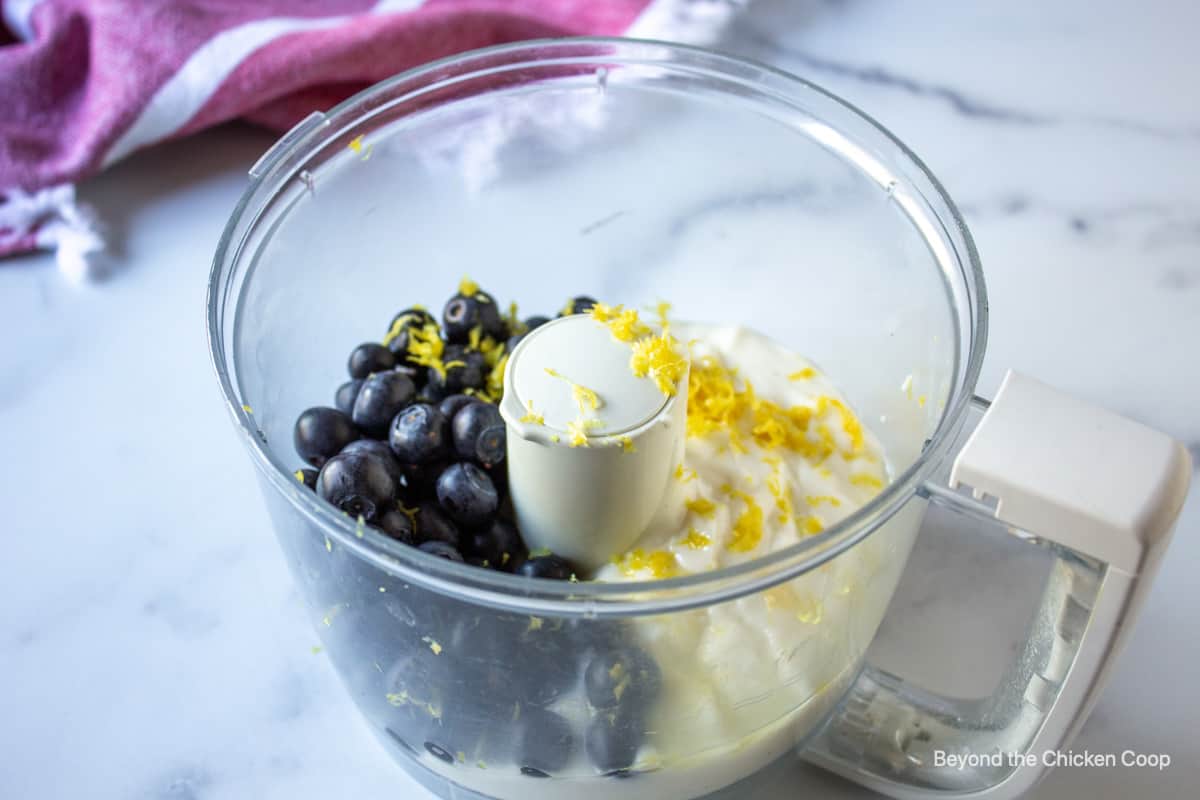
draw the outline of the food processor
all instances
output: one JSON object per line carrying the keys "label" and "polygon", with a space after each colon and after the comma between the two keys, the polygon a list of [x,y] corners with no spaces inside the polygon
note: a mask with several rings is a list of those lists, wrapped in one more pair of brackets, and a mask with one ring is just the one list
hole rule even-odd
{"label": "food processor", "polygon": [[[991,403],[974,395],[986,343],[987,303],[978,254],[959,214],[936,179],[907,148],[860,111],[806,81],[762,65],[689,47],[633,40],[571,39],[504,46],[457,56],[396,76],[298,124],[260,159],[219,243],[207,296],[210,347],[224,399],[255,465],[277,537],[329,657],[374,734],[402,767],[442,798],[677,798],[738,796],[739,786],[781,758],[800,757],[892,797],[1015,797],[1033,786],[1047,768],[1023,755],[1064,748],[1083,723],[1134,622],[1187,493],[1191,470],[1186,449],[1166,436],[1010,371]],[[551,311],[579,292],[642,308],[669,299],[680,319],[747,326],[812,359],[836,382],[886,449],[890,481],[867,505],[795,546],[713,572],[637,583],[555,582],[477,569],[433,557],[357,524],[295,481],[290,427],[300,411],[329,394],[349,346],[381,336],[380,321],[425,298],[440,297],[463,273],[530,311]],[[1002,530],[1046,555],[1049,576],[1022,648],[990,697],[962,700],[911,684],[863,660],[922,525],[931,510]],[[583,655],[630,636],[654,644],[665,690],[628,734],[655,745],[627,769],[597,772],[579,753],[552,768],[513,760],[511,743],[538,736],[538,710],[551,702],[569,719],[581,711],[578,666]],[[764,619],[787,610],[771,637],[719,636],[734,622]],[[719,674],[697,674],[696,647],[705,647]],[[948,766],[945,754],[997,756]]]}

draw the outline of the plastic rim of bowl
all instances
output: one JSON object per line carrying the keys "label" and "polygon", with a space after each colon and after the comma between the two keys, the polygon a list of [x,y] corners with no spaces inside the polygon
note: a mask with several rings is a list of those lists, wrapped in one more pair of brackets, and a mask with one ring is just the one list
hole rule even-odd
{"label": "plastic rim of bowl", "polygon": [[[514,43],[476,50],[434,61],[377,83],[327,111],[328,133],[314,140],[304,135],[283,143],[242,194],[224,229],[215,253],[206,294],[209,351],[227,409],[255,463],[273,487],[332,540],[398,578],[468,602],[523,613],[578,617],[640,616],[680,611],[724,602],[768,588],[817,567],[863,540],[897,512],[946,458],[961,426],[981,369],[987,330],[986,290],[978,254],[966,224],[944,188],[921,160],[886,128],[853,105],[811,82],[764,64],[695,47],[651,40],[584,37]],[[406,83],[416,87],[387,101],[388,107],[402,104],[406,99],[477,76],[547,65],[602,68],[621,62],[706,72],[722,78],[787,86],[791,98],[807,95],[826,99],[879,134],[891,153],[925,180],[950,219],[945,220],[962,238],[964,251],[955,260],[964,280],[970,336],[958,342],[953,370],[954,382],[940,420],[923,453],[867,504],[813,538],[744,563],[696,575],[629,583],[569,582],[527,578],[446,561],[394,541],[370,528],[359,539],[354,522],[299,486],[286,468],[275,462],[259,440],[234,385],[226,354],[224,325],[233,274],[241,258],[243,241],[234,239],[246,215],[256,216],[285,183],[276,173],[281,165],[317,151],[323,144],[373,116],[379,108],[369,102]],[[277,181],[273,191],[255,205],[256,195],[268,179]],[[960,309],[951,301],[954,318],[961,328]],[[748,71],[758,78],[741,78]]]}

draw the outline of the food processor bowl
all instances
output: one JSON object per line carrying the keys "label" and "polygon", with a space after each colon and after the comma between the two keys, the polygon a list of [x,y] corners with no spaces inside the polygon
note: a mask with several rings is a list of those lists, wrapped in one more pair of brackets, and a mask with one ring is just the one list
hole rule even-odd
{"label": "food processor bowl", "polygon": [[[226,402],[256,466],[277,536],[328,654],[369,725],[392,756],[440,797],[690,798],[727,791],[774,760],[808,746],[815,760],[898,795],[912,787],[975,790],[1008,782],[1011,773],[952,777],[879,767],[891,757],[869,743],[893,718],[847,727],[852,714],[887,699],[916,725],[940,709],[863,668],[863,657],[889,602],[930,499],[990,518],[995,506],[951,492],[945,480],[952,458],[988,407],[972,398],[985,343],[987,307],[977,254],[965,225],[939,184],[912,153],[862,112],[806,81],[757,64],[696,49],[644,41],[582,39],[503,46],[439,61],[388,80],[300,123],[260,160],[218,246],[208,300],[211,350]],[[749,326],[820,364],[884,445],[890,482],[866,506],[798,545],[713,573],[642,583],[555,582],[475,569],[406,547],[336,511],[294,479],[291,427],[300,410],[328,401],[350,346],[382,337],[381,326],[402,308],[446,294],[462,274],[528,313],[554,314],[567,297],[583,293],[638,308],[669,300],[678,318]],[[654,655],[658,667],[644,675],[645,707],[633,720],[599,720],[585,699],[582,673],[593,654],[631,643]],[[614,771],[597,768],[589,726],[610,725],[607,746],[637,748],[633,762]],[[1075,559],[1097,593],[1103,562]],[[570,721],[570,731],[547,730],[546,709]]]}

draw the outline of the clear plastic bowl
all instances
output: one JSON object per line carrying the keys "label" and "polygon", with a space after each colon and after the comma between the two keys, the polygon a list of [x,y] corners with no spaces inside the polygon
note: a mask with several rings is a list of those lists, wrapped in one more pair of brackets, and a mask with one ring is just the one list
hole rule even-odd
{"label": "clear plastic bowl", "polygon": [[[695,49],[631,40],[567,40],[500,47],[448,59],[390,79],[297,126],[258,163],[218,246],[207,303],[211,350],[225,400],[258,470],[276,533],[328,653],[373,731],[395,759],[441,797],[699,797],[731,786],[805,743],[853,681],[903,568],[925,503],[913,491],[946,457],[978,375],[987,322],[982,277],[969,234],[943,190],[914,155],[863,113],[803,80],[767,67]],[[669,299],[680,318],[750,325],[821,364],[886,446],[892,481],[869,505],[805,543],[717,573],[637,584],[568,583],[526,579],[439,560],[356,525],[295,482],[291,427],[301,409],[330,402],[352,345],[380,338],[396,310],[446,296],[463,273],[527,313],[555,313],[566,297],[582,293],[638,307]],[[581,697],[580,672],[588,657],[615,644],[643,646],[656,659],[661,687],[616,738],[639,746],[634,764],[615,775],[596,770],[582,743],[595,717]],[[536,755],[547,704],[569,720],[573,756],[565,763]]]}

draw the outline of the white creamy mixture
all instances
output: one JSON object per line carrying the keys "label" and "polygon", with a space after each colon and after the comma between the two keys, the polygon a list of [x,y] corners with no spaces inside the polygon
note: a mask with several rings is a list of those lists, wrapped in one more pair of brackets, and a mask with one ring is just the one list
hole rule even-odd
{"label": "white creamy mixture", "polygon": [[[916,532],[917,513],[902,512],[875,534],[822,566],[765,591],[717,606],[633,620],[634,631],[663,672],[663,691],[647,720],[647,734],[634,769],[645,772],[619,783],[597,778],[582,758],[568,776],[534,782],[515,774],[446,772],[433,760],[431,767],[492,796],[559,797],[687,798],[706,794],[748,776],[797,746],[819,723],[848,686],[884,612]],[[858,509],[881,490],[889,478],[881,444],[860,422],[845,398],[812,363],[746,328],[674,324],[670,332],[689,345],[688,430],[683,463],[677,469],[667,509],[633,546],[593,577],[605,581],[637,581],[694,574],[741,563],[807,540]]]}

